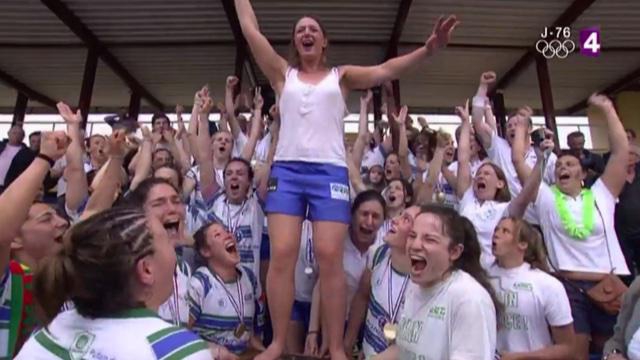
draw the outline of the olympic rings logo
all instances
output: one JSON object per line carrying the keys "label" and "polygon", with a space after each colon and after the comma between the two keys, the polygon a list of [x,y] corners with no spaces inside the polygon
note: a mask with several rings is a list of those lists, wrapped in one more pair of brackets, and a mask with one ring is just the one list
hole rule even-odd
{"label": "olympic rings logo", "polygon": [[542,39],[537,41],[535,46],[537,51],[542,54],[545,58],[550,59],[556,57],[561,59],[565,58],[576,49],[576,45],[573,41],[568,39],[563,41],[556,39],[549,41]]}

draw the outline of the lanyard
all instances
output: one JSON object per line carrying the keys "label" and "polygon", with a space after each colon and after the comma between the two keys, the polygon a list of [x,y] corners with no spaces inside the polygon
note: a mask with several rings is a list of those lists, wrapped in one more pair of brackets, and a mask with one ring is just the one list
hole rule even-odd
{"label": "lanyard", "polygon": [[181,323],[179,305],[179,290],[177,278],[178,274],[177,267],[173,277],[173,292],[172,301],[169,302],[169,309],[173,322],[178,327]]}
{"label": "lanyard", "polygon": [[[246,200],[242,202],[239,210],[232,216],[230,207],[228,201],[225,201],[227,217],[227,226],[230,232],[235,236],[236,229],[237,229],[240,221],[243,217],[246,203]],[[237,239],[238,241],[241,239]]]}
{"label": "lanyard", "polygon": [[391,259],[389,258],[387,267],[388,275],[388,297],[389,313],[390,317],[389,320],[391,323],[395,323],[398,314],[401,306],[404,302],[404,294],[405,294],[409,278],[408,276],[405,276],[399,293],[397,299],[395,306],[394,307],[393,300],[393,285],[392,276]]}
{"label": "lanyard", "polygon": [[307,265],[307,266],[312,267],[315,265],[315,261],[314,250],[313,240],[311,234],[307,237],[306,246],[306,251],[305,258]]}
{"label": "lanyard", "polygon": [[245,322],[244,321],[244,312],[245,308],[243,290],[241,284],[241,280],[240,275],[236,281],[237,291],[239,297],[238,302],[227,288],[224,282],[218,275],[214,273],[213,275],[217,282],[221,285],[239,318],[241,323]]}

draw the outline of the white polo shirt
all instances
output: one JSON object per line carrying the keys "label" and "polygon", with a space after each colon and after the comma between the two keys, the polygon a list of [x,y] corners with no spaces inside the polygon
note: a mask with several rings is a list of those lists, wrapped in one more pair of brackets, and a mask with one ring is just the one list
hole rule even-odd
{"label": "white polo shirt", "polygon": [[474,278],[462,270],[456,270],[444,281],[430,288],[423,288],[411,282],[407,290],[403,312],[400,319],[398,336],[396,342],[399,349],[399,359],[460,360],[493,360],[495,355],[496,337],[496,311],[489,294]]}
{"label": "white polo shirt", "polygon": [[501,219],[508,215],[508,210],[509,202],[485,201],[481,203],[475,196],[472,185],[470,186],[465,193],[460,201],[460,208],[459,213],[470,220],[473,224],[476,230],[481,249],[480,264],[486,269],[495,262],[495,258],[492,253],[492,239],[495,228]]}
{"label": "white polo shirt", "polygon": [[[599,178],[591,188],[596,208],[593,212],[593,231],[585,240],[574,239],[566,232],[563,226],[555,204],[554,195],[550,187],[545,184],[541,184],[535,204],[537,213],[542,225],[542,230],[552,266],[560,270],[586,272],[609,273],[614,267],[614,273],[620,275],[629,275],[630,273],[625,261],[614,226],[614,215],[616,199],[602,181]],[[578,222],[582,221],[583,194],[574,199],[564,194],[568,209],[574,221]]]}

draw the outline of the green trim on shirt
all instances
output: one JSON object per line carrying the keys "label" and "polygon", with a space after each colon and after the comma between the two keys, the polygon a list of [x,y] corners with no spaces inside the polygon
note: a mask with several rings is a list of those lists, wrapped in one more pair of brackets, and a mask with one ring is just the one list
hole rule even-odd
{"label": "green trim on shirt", "polygon": [[173,326],[166,328],[158,331],[152,334],[147,337],[148,342],[152,345],[159,340],[167,336],[168,335],[182,330],[182,328]]}
{"label": "green trim on shirt", "polygon": [[46,330],[42,329],[43,330],[38,331],[34,337],[35,340],[43,347],[51,353],[55,355],[60,359],[65,360],[71,360],[70,353],[69,351],[65,349],[54,341],[51,337]]}
{"label": "green trim on shirt", "polygon": [[135,308],[133,309],[125,310],[119,314],[112,316],[107,316],[104,318],[114,318],[118,319],[135,318],[148,318],[150,317],[155,318],[159,318],[156,312],[146,308]]}
{"label": "green trim on shirt", "polygon": [[187,358],[187,357],[200,351],[207,350],[209,345],[203,341],[198,339],[198,341],[190,343],[176,351],[159,360],[181,360]]}

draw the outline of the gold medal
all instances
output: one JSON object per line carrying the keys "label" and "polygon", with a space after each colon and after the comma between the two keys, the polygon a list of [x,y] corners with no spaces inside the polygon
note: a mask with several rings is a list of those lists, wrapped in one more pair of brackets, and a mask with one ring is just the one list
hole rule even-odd
{"label": "gold medal", "polygon": [[234,336],[239,339],[240,338],[245,334],[247,330],[245,325],[243,324],[245,323],[241,323],[235,328],[234,332]]}
{"label": "gold medal", "polygon": [[436,199],[438,203],[444,203],[445,201],[445,193],[441,191],[438,191],[436,194]]}
{"label": "gold medal", "polygon": [[383,330],[384,336],[386,340],[390,343],[394,342],[396,338],[397,334],[397,325],[390,322],[384,325]]}

